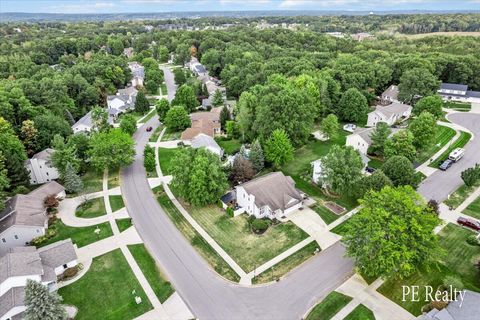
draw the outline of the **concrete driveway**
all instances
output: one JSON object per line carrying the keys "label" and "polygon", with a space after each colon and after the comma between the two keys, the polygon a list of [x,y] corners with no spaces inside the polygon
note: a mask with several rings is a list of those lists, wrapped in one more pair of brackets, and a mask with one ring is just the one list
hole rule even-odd
{"label": "concrete driveway", "polygon": [[480,114],[472,113],[452,113],[447,116],[449,121],[460,126],[464,127],[473,133],[473,139],[465,145],[465,155],[461,160],[446,171],[439,170],[423,181],[418,190],[421,195],[427,200],[434,199],[441,202],[448,198],[449,194],[453,193],[457,188],[463,184],[461,177],[461,172],[470,167],[473,167],[476,163],[480,163]]}

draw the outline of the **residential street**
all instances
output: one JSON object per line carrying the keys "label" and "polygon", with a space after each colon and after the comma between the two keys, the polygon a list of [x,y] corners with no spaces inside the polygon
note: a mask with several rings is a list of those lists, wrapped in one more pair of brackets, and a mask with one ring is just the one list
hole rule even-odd
{"label": "residential street", "polygon": [[441,202],[448,198],[448,195],[454,192],[458,187],[462,185],[461,172],[466,169],[473,166],[480,161],[478,157],[478,150],[480,150],[480,114],[458,112],[450,115],[447,117],[451,122],[466,128],[472,132],[474,137],[465,147],[465,155],[461,160],[446,171],[437,170],[436,172],[423,181],[418,190],[421,195],[427,200],[434,199]]}

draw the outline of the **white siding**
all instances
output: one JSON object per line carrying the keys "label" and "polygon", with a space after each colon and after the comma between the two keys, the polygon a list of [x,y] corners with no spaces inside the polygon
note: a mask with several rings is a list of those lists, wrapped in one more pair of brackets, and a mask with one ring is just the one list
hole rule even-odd
{"label": "white siding", "polygon": [[73,127],[72,127],[74,135],[76,133],[86,132],[90,132],[91,131],[91,127],[83,124],[80,124]]}
{"label": "white siding", "polygon": [[1,296],[6,293],[6,292],[12,288],[17,287],[22,287],[26,286],[27,280],[29,279],[33,280],[37,282],[41,282],[41,276],[39,275],[29,275],[27,276],[11,277],[5,280],[4,282],[0,284],[0,296]]}
{"label": "white siding", "polygon": [[356,150],[366,155],[369,147],[370,146],[360,135],[356,134],[353,134],[346,137],[346,145],[352,147]]}
{"label": "white siding", "polygon": [[62,265],[55,268],[55,273],[57,276],[62,274],[67,268],[71,268],[76,266],[78,264],[77,260],[72,260],[66,264],[66,268]]}
{"label": "white siding", "polygon": [[0,318],[0,320],[6,320],[10,319],[14,316],[23,312],[27,309],[26,308],[25,306],[18,306],[20,307],[15,307],[11,309],[5,314]]}
{"label": "white siding", "polygon": [[26,168],[29,173],[30,177],[30,184],[42,184],[59,178],[59,174],[56,168],[49,164],[48,165],[46,160],[33,158],[29,159],[26,165]]}
{"label": "white siding", "polygon": [[9,248],[25,246],[27,242],[29,242],[34,238],[41,236],[45,234],[45,230],[47,226],[42,227],[26,226],[20,226],[16,225],[18,226],[13,226],[4,231],[0,236],[0,255],[5,254]]}

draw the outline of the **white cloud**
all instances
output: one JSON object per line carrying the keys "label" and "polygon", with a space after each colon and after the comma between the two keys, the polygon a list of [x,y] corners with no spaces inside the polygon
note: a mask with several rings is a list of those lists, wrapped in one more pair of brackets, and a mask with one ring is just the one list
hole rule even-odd
{"label": "white cloud", "polygon": [[244,4],[245,4],[258,6],[256,5],[265,5],[270,3],[272,1],[268,0],[221,0],[218,2],[222,5]]}
{"label": "white cloud", "polygon": [[116,6],[114,2],[80,2],[82,3],[70,4],[65,4],[57,5],[49,7],[52,12],[67,13],[93,13],[101,11],[104,9],[112,8]]}

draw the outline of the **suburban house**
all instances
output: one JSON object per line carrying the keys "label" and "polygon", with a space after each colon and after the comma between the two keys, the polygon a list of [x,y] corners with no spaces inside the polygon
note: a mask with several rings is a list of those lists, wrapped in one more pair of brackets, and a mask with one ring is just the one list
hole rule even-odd
{"label": "suburban house", "polygon": [[70,238],[46,246],[38,249],[32,246],[10,248],[0,259],[0,320],[15,319],[21,319],[21,315],[26,309],[24,304],[25,292],[25,288],[28,279],[39,282],[48,287],[51,292],[57,290],[57,278],[62,276],[65,270],[76,267],[78,263],[75,249]]}
{"label": "suburban house", "polygon": [[314,160],[316,161],[311,162],[312,170],[312,182],[313,182],[318,185],[322,184],[323,187],[322,179],[323,175],[322,174],[322,164],[321,159]]}
{"label": "suburban house", "polygon": [[244,209],[241,211],[259,218],[268,218],[270,219],[281,218],[294,211],[302,207],[303,203],[303,198],[301,194],[295,187],[295,182],[290,176],[286,176],[281,172],[273,172],[239,185],[235,187],[236,201],[237,205]]}
{"label": "suburban house", "polygon": [[52,148],[48,148],[44,150],[35,154],[29,159],[25,161],[25,167],[29,173],[30,179],[30,184],[42,184],[53,180],[59,178],[59,174],[56,168],[51,164],[50,158],[54,151]]}
{"label": "suburban house", "polygon": [[217,90],[221,92],[223,97],[224,101],[226,100],[226,89],[225,87],[220,85],[221,84],[220,80],[217,79],[208,75],[204,75],[206,76],[199,76],[197,79],[201,81],[203,85],[205,85],[208,92],[210,98],[212,98],[215,93]]}
{"label": "suburban house", "polygon": [[467,85],[460,84],[442,83],[438,92],[441,97],[445,100],[450,100],[464,102],[469,102],[480,103],[480,91],[473,91],[469,90]]}
{"label": "suburban house", "polygon": [[128,48],[124,48],[123,53],[129,60],[134,55],[134,51],[133,47],[126,47]]}
{"label": "suburban house", "polygon": [[417,318],[420,320],[469,320],[478,319],[478,315],[480,302],[480,293],[469,290],[465,290],[465,295],[463,300],[458,299],[449,303],[444,309],[440,310],[435,308],[427,313],[422,315]]}
{"label": "suburban house", "polygon": [[91,131],[92,129],[92,117],[91,111],[89,111],[73,125],[72,126],[72,130],[74,134],[83,132],[86,133]]}
{"label": "suburban house", "polygon": [[191,59],[189,63],[187,65],[190,70],[198,77],[199,76],[207,76],[208,74],[208,72],[204,66],[200,63],[196,57],[191,57]]}
{"label": "suburban house", "polygon": [[369,33],[363,32],[359,32],[361,33],[352,34],[352,39],[360,42],[367,39],[372,39],[375,37]]}
{"label": "suburban house", "polygon": [[138,91],[133,87],[126,87],[128,88],[118,90],[116,95],[108,96],[107,97],[108,112],[110,117],[116,118],[119,114],[124,113],[130,110],[134,110],[136,98]]}
{"label": "suburban house", "polygon": [[394,85],[392,85],[388,88],[381,94],[380,99],[381,104],[385,106],[395,102],[398,103],[399,103],[398,98],[399,90],[398,86]]}
{"label": "suburban house", "polygon": [[[352,146],[354,149],[359,151],[361,156],[367,154],[368,149],[372,143],[371,135],[375,128],[358,128],[350,135],[346,136],[346,146]],[[392,132],[390,136],[403,129],[392,128],[391,130]]]}
{"label": "suburban house", "polygon": [[55,195],[59,200],[65,197],[65,188],[53,180],[45,184],[26,195],[18,194],[6,201],[4,210],[0,214],[0,255],[6,253],[8,249],[15,247],[23,246],[29,243],[34,238],[45,235],[48,225],[48,218],[44,204],[44,201],[47,196]]}
{"label": "suburban house", "polygon": [[209,136],[213,138],[213,137],[221,133],[220,114],[219,108],[214,108],[210,111],[202,112],[197,112],[190,114],[191,123],[191,127],[184,130],[181,135],[181,140],[183,140],[185,144],[190,144],[192,139],[196,137],[198,134],[202,133]]}
{"label": "suburban house", "polygon": [[367,127],[375,127],[378,122],[382,122],[387,123],[390,127],[396,123],[407,119],[411,116],[412,106],[396,102],[395,102],[385,106],[376,106],[376,109],[368,114]]}
{"label": "suburban house", "polygon": [[132,87],[143,86],[145,75],[144,67],[137,62],[130,62],[129,61],[128,66],[132,73],[132,78],[131,83]]}
{"label": "suburban house", "polygon": [[191,147],[196,149],[198,148],[202,148],[202,147],[213,153],[217,155],[221,158],[223,155],[223,151],[222,149],[214,139],[210,136],[201,133],[192,139],[191,143]]}

